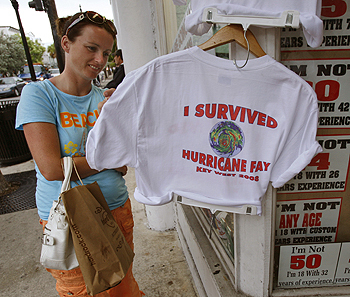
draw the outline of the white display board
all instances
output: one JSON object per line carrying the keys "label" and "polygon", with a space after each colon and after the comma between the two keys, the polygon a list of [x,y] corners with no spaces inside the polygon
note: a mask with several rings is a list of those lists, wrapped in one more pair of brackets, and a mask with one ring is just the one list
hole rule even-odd
{"label": "white display board", "polygon": [[294,245],[282,246],[280,249],[279,271],[278,276],[277,287],[282,288],[318,287],[324,286],[345,285],[350,283],[350,243],[332,243],[330,244]]}

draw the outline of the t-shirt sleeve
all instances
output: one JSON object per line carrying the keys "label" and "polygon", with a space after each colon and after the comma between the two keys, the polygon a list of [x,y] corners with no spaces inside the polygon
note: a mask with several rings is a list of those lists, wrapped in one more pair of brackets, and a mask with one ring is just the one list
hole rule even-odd
{"label": "t-shirt sleeve", "polygon": [[132,167],[137,167],[137,136],[138,122],[137,99],[134,83],[132,77],[126,76],[123,82],[108,100],[103,107],[100,115],[88,136],[86,147],[86,158],[91,168],[99,170],[117,168],[126,165]]}
{"label": "t-shirt sleeve", "polygon": [[23,125],[28,123],[39,122],[45,122],[49,123],[56,124],[56,116],[55,111],[52,105],[52,99],[42,86],[39,85],[39,83],[32,82],[24,87],[22,92],[20,101],[17,107],[16,116],[16,122],[15,127],[19,130],[23,130]]}
{"label": "t-shirt sleeve", "polygon": [[282,186],[307,166],[316,154],[322,151],[322,148],[316,140],[318,117],[317,103],[315,98],[313,108],[300,108],[298,115],[299,119],[294,121],[284,146],[283,147],[280,154],[278,155],[271,174],[271,180],[274,188],[278,188]]}

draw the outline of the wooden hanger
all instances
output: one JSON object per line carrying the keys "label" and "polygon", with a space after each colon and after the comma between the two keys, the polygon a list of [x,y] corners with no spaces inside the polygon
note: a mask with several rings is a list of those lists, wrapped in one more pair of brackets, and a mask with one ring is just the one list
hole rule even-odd
{"label": "wooden hanger", "polygon": [[[205,51],[209,50],[216,47],[235,41],[241,46],[246,49],[248,49],[248,46],[244,36],[244,31],[242,26],[238,24],[230,24],[220,29],[218,32],[217,32],[208,40],[202,44],[198,46],[200,48]],[[248,29],[246,33],[246,38],[248,39],[249,45],[249,50],[257,57],[262,57],[266,54],[259,44],[252,32]]]}

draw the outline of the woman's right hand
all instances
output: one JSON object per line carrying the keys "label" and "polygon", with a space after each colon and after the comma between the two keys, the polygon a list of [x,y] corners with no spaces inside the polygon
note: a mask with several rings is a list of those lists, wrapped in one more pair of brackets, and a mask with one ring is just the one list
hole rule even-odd
{"label": "woman's right hand", "polygon": [[116,89],[113,88],[106,90],[103,94],[105,98],[104,100],[98,103],[98,112],[100,113],[104,104],[106,103],[115,90]]}
{"label": "woman's right hand", "polygon": [[114,169],[119,172],[121,172],[122,176],[125,176],[126,175],[128,170],[127,166],[124,166]]}

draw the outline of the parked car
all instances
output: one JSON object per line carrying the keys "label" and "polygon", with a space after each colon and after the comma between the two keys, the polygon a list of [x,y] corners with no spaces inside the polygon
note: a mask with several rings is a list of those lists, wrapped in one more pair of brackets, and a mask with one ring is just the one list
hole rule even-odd
{"label": "parked car", "polygon": [[49,72],[53,78],[54,77],[60,75],[60,70],[57,68],[53,68],[49,70]]}
{"label": "parked car", "polygon": [[[40,64],[33,64],[33,66],[35,74],[37,80],[42,80],[46,79],[51,78],[50,72],[49,74],[48,72],[48,68]],[[28,65],[24,65],[26,66],[23,66],[23,71],[17,76],[25,81],[31,81],[31,75],[30,70]]]}
{"label": "parked car", "polygon": [[23,80],[23,79],[16,77],[1,77],[0,80],[0,97],[20,96],[19,95],[21,94],[23,87],[28,83],[24,81]]}

